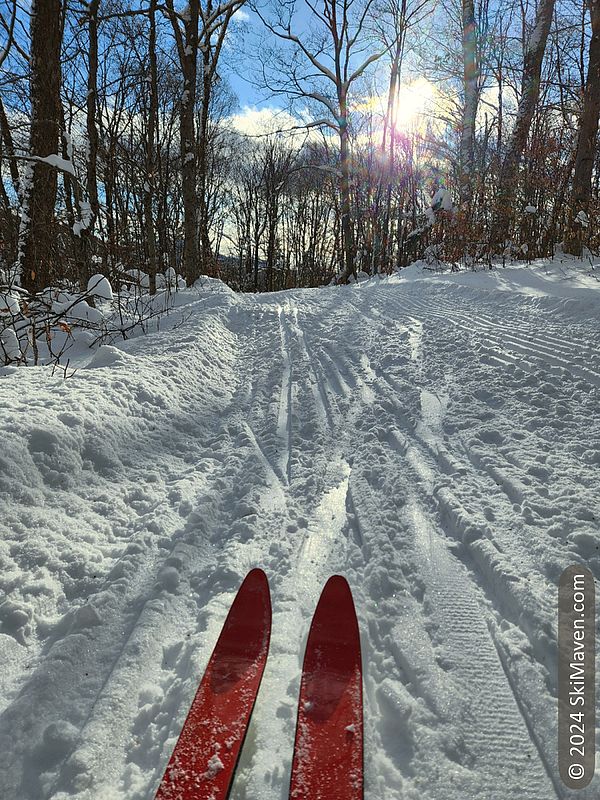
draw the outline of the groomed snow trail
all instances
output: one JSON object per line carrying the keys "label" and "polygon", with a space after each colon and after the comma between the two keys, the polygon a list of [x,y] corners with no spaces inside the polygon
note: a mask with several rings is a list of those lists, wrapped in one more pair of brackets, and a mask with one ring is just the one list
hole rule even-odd
{"label": "groomed snow trail", "polygon": [[[5,800],[142,800],[153,796],[231,601],[244,575],[255,565],[266,570],[272,587],[273,623],[269,660],[232,795],[233,800],[280,800],[287,797],[302,657],[310,620],[325,581],[333,573],[345,574],[352,586],[361,628],[365,682],[366,800],[550,800],[574,797],[559,782],[556,760],[556,588],[561,571],[570,563],[584,563],[600,577],[598,535],[600,468],[600,329],[597,316],[564,302],[437,281],[392,279],[351,287],[251,296],[223,292],[190,300],[182,327],[115,348],[105,348],[67,382],[34,368],[0,376],[3,449],[0,459],[0,782]],[[598,796],[598,781],[576,796],[588,800]]]}

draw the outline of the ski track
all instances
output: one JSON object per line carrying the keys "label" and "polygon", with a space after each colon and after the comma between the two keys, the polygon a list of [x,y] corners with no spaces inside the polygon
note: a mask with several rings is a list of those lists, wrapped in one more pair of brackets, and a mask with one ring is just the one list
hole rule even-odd
{"label": "ski track", "polygon": [[[86,386],[89,405],[70,417],[63,408],[74,404],[69,382],[58,383],[53,425],[72,435],[72,464],[59,455],[33,409],[29,445],[19,458],[37,467],[39,481],[23,489],[2,519],[8,544],[0,553],[8,575],[0,589],[18,595],[32,622],[15,632],[3,628],[9,672],[2,685],[0,780],[6,800],[142,800],[153,796],[231,601],[243,577],[254,565],[266,569],[272,587],[273,623],[269,660],[232,791],[232,800],[277,800],[287,797],[303,650],[317,599],[329,574],[343,573],[352,585],[361,629],[365,683],[366,800],[463,800],[561,800],[573,797],[558,780],[555,747],[556,584],[563,567],[580,560],[600,576],[597,536],[600,433],[596,412],[600,395],[599,331],[593,324],[571,325],[567,314],[553,316],[528,297],[467,296],[459,289],[424,284],[396,286],[384,283],[349,288],[215,299],[186,329],[157,337],[153,386],[113,373],[130,401],[108,418],[93,419],[94,397],[109,385],[98,369]],[[58,549],[73,549],[74,575],[52,574],[51,563],[20,546],[26,524],[49,524],[32,506],[58,506],[48,535]],[[84,462],[91,461],[93,479],[77,487],[76,525],[55,500],[62,477]],[[77,535],[95,544],[95,565],[77,555]],[[12,577],[26,569],[36,572],[41,591]],[[598,780],[576,796],[585,800],[598,796]],[[150,341],[130,345],[141,360]],[[188,368],[178,373],[175,352]],[[32,373],[30,392],[42,378]],[[100,444],[108,435],[113,452]]]}

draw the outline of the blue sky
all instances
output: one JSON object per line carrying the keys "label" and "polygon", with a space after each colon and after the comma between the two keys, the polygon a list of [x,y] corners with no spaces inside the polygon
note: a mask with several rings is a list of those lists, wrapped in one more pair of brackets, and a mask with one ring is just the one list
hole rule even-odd
{"label": "blue sky", "polygon": [[[234,18],[238,20],[244,29],[243,53],[234,59],[229,54],[228,61],[227,78],[239,101],[240,110],[247,106],[260,108],[265,107],[283,107],[287,104],[285,97],[269,96],[267,90],[257,88],[250,79],[253,70],[257,70],[257,65],[252,56],[253,51],[260,45],[261,40],[266,38],[273,40],[272,35],[268,33],[258,16],[248,5],[244,5]],[[294,32],[302,34],[307,30],[312,12],[303,2],[296,2],[297,10],[294,17]],[[268,16],[268,0],[261,5],[261,12]]]}

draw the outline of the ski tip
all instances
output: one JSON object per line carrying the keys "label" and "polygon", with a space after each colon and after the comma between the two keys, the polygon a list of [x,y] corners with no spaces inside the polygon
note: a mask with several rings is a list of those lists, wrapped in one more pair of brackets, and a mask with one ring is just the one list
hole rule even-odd
{"label": "ski tip", "polygon": [[327,581],[323,589],[316,608],[311,628],[312,634],[316,639],[322,638],[340,643],[344,642],[356,648],[356,652],[360,653],[360,636],[352,592],[348,582],[345,577],[338,575],[332,575]]}
{"label": "ski tip", "polygon": [[238,592],[239,602],[243,602],[250,597],[254,597],[254,602],[256,606],[255,612],[261,609],[268,619],[268,626],[270,630],[272,608],[269,582],[266,574],[261,568],[254,568],[247,573],[242,583]]}
{"label": "ski tip", "polygon": [[344,576],[338,574],[330,576],[325,585],[325,589],[329,584],[341,587],[346,587],[348,591],[351,591],[349,584],[347,580]]}
{"label": "ski tip", "polygon": [[229,795],[232,779],[261,681],[269,649],[271,624],[271,603],[267,577],[261,569],[253,569],[246,575],[232,603],[169,762],[155,800],[225,800]]}
{"label": "ski tip", "polygon": [[254,568],[249,571],[244,579],[240,588],[245,587],[249,588],[251,587],[259,590],[265,593],[270,599],[270,591],[269,582],[266,574],[261,568]]}
{"label": "ski tip", "polygon": [[332,800],[363,800],[363,735],[362,666],[359,629],[351,590],[346,578],[340,575],[332,575],[327,581],[323,589],[312,620],[304,655],[289,796],[290,800],[315,800],[320,797]]}
{"label": "ski tip", "polygon": [[350,586],[346,578],[341,575],[332,575],[327,581],[321,593],[321,599],[325,598],[329,601],[346,602],[350,601],[354,606],[352,592]]}
{"label": "ski tip", "polygon": [[253,568],[246,574],[245,580],[251,579],[258,580],[262,581],[268,585],[268,579],[266,573],[262,569],[258,568]]}

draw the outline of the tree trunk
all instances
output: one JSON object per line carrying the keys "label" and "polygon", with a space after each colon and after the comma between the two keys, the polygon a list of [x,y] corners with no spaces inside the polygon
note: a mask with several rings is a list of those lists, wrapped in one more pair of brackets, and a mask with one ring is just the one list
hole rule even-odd
{"label": "tree trunk", "polygon": [[[396,119],[398,99],[404,48],[404,27],[403,25],[396,41],[394,54],[392,59],[386,111],[382,139],[383,168],[380,170],[374,210],[374,227],[375,231],[374,244],[373,273],[387,271],[392,260],[389,250],[391,214],[391,205],[396,154]],[[388,144],[388,128],[389,130],[389,147]],[[403,3],[403,15],[405,10]],[[388,152],[386,160],[386,148]]]}
{"label": "tree trunk", "polygon": [[[30,156],[43,157],[58,153],[61,111],[60,104],[60,57],[62,33],[60,0],[36,0],[32,7],[31,28],[31,72],[30,83],[31,111]],[[38,291],[50,282],[52,275],[52,255],[54,248],[54,216],[57,186],[57,170],[51,165],[38,161],[32,161],[28,167],[24,186],[19,261],[22,285],[31,292]]]}
{"label": "tree trunk", "polygon": [[[2,203],[5,209],[0,222],[0,231],[4,228],[6,232],[3,255],[10,263],[14,263],[17,247],[18,231],[17,202],[19,195],[19,176],[12,135],[2,102],[0,97],[0,169],[4,168],[4,157],[7,159],[11,177],[12,187],[15,197],[10,199],[2,178],[0,174],[0,187],[2,195]],[[0,248],[2,248],[2,237],[0,233]]]}
{"label": "tree trunk", "polygon": [[181,108],[181,122],[182,192],[184,223],[183,270],[189,286],[193,284],[199,275],[198,238],[197,168],[197,144],[195,126],[199,14],[199,0],[190,0],[185,20],[185,47],[181,56],[184,86]]}
{"label": "tree trunk", "polygon": [[592,174],[596,151],[598,127],[600,111],[600,0],[589,0],[589,6],[592,30],[589,51],[588,67],[578,139],[572,188],[571,201],[568,212],[568,219],[564,239],[564,251],[577,257],[582,255],[582,236],[589,225],[588,214],[592,191]]}
{"label": "tree trunk", "polygon": [[202,270],[206,273],[210,273],[210,262],[212,257],[209,230],[208,208],[206,200],[207,188],[208,154],[208,130],[210,99],[212,84],[211,53],[210,36],[204,43],[202,66],[203,70],[202,79],[203,94],[200,109],[200,121],[198,135],[198,176],[199,242]]}
{"label": "tree trunk", "polygon": [[[96,124],[97,108],[98,41],[98,15],[100,0],[91,0],[88,6],[88,40],[89,44],[86,107],[87,152],[86,161],[86,190],[89,207],[82,206],[83,199],[79,188],[74,182],[70,181],[76,200],[76,212],[79,231],[75,248],[79,283],[81,291],[86,291],[89,278],[93,273],[91,268],[92,240],[95,222],[98,216],[99,208],[97,177],[97,165],[99,136]],[[67,150],[66,154],[70,161],[73,154]]]}
{"label": "tree trunk", "polygon": [[[217,67],[229,25],[237,6],[232,6],[224,11],[221,23],[215,32],[213,26],[205,27],[202,34],[202,99],[200,107],[200,121],[197,139],[198,167],[198,208],[200,263],[203,270],[210,275],[216,266],[210,238],[210,210],[207,196],[208,192],[209,150],[210,145],[209,136],[210,108],[212,91]],[[212,0],[207,0],[203,13],[205,19],[210,17],[214,10]]]}
{"label": "tree trunk", "polygon": [[[208,210],[206,201],[208,161],[208,135],[211,92],[215,67],[212,40],[212,32],[210,29],[203,32],[202,63],[202,98],[200,108],[200,121],[198,135],[198,173],[199,241],[201,264],[204,272],[210,272],[210,262],[212,257],[209,230]],[[212,11],[212,0],[208,0],[204,14],[210,15]]]}
{"label": "tree trunk", "polygon": [[343,257],[343,270],[339,280],[343,282],[347,281],[351,274],[356,276],[356,268],[354,262],[354,247],[351,216],[350,167],[350,156],[348,120],[346,99],[343,95],[340,99],[340,117],[339,121],[340,131],[340,165],[341,177],[340,181],[341,221]]}
{"label": "tree trunk", "polygon": [[385,152],[388,142],[388,130],[389,132],[389,150],[390,156],[394,153],[395,141],[397,102],[403,51],[403,38],[399,37],[396,42],[395,49],[391,64],[389,85],[387,103],[387,110],[384,119],[384,123],[382,137],[382,151]]}
{"label": "tree trunk", "polygon": [[539,94],[542,64],[556,0],[540,0],[535,25],[525,52],[521,98],[518,106],[515,124],[500,171],[499,187],[494,214],[494,222],[492,228],[492,245],[502,247],[508,238],[513,215],[519,167],[526,144]]}
{"label": "tree trunk", "polygon": [[97,107],[98,41],[98,22],[97,18],[100,0],[91,0],[88,7],[89,52],[88,65],[88,76],[86,106],[86,122],[88,145],[86,188],[91,210],[91,219],[88,227],[89,235],[93,233],[95,221],[98,217],[99,207],[97,178],[98,130],[96,125]]}
{"label": "tree trunk", "polygon": [[0,134],[4,142],[4,150],[5,150],[14,191],[18,198],[20,190],[20,181],[13,140],[12,135],[2,100],[0,96]]}
{"label": "tree trunk", "polygon": [[474,0],[462,0],[462,32],[463,70],[464,104],[461,129],[459,178],[460,182],[459,197],[461,209],[468,214],[472,204],[473,192],[475,140],[476,117],[478,104],[479,80],[479,67],[477,53],[477,41]]}
{"label": "tree trunk", "polygon": [[146,137],[146,173],[143,198],[144,235],[148,260],[149,290],[150,294],[156,294],[156,279],[157,269],[156,238],[153,214],[153,199],[156,183],[156,149],[155,142],[158,108],[158,91],[156,45],[156,10],[157,0],[150,0],[149,17],[149,42],[148,46],[149,68],[149,78],[148,82],[150,93]]}

